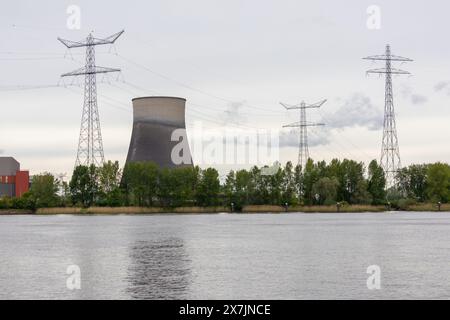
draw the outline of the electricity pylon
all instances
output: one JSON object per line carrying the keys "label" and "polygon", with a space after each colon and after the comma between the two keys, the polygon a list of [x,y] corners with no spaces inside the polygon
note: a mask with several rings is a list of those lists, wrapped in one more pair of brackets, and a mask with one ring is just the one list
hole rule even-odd
{"label": "electricity pylon", "polygon": [[104,155],[103,146],[97,100],[97,92],[96,75],[100,73],[120,72],[120,69],[100,67],[95,65],[95,46],[100,45],[112,44],[121,36],[124,31],[122,31],[103,39],[94,38],[91,32],[85,40],[78,42],[59,38],[57,39],[69,49],[75,48],[86,47],[86,63],[84,67],[62,75],[60,77],[79,76],[85,75],[84,94],[84,101],[78,147],[77,156],[75,166],[84,165],[88,166],[92,165],[99,166],[104,163]]}
{"label": "electricity pylon", "polygon": [[310,156],[309,153],[308,137],[307,130],[308,127],[319,126],[323,126],[326,124],[320,123],[311,123],[307,121],[306,113],[306,109],[319,108],[328,100],[323,100],[317,103],[308,105],[303,101],[297,105],[288,105],[283,103],[279,103],[283,106],[288,110],[299,109],[300,111],[300,121],[290,124],[282,126],[285,128],[291,127],[299,128],[299,140],[298,161],[298,165],[303,169]]}
{"label": "electricity pylon", "polygon": [[362,59],[377,61],[385,61],[385,68],[368,70],[367,74],[373,73],[378,74],[385,74],[385,101],[384,114],[383,129],[382,148],[381,152],[380,163],[384,170],[386,176],[387,188],[393,187],[397,185],[397,174],[401,167],[401,160],[396,125],[396,118],[393,100],[392,77],[393,74],[407,75],[411,74],[408,71],[392,68],[391,61],[410,62],[414,60],[408,58],[397,56],[391,54],[390,46],[389,43],[386,47],[385,54],[366,57]]}

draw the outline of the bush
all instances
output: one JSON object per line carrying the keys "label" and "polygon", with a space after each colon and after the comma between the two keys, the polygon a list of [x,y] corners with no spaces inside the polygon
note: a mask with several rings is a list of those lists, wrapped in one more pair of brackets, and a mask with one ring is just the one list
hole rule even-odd
{"label": "bush", "polygon": [[328,199],[324,201],[324,205],[329,206],[333,205],[337,205],[336,201],[332,199]]}
{"label": "bush", "polygon": [[409,209],[409,207],[414,205],[418,202],[416,200],[408,198],[404,199],[400,199],[392,203],[392,206],[398,210],[402,210],[404,211]]}
{"label": "bush", "polygon": [[18,209],[31,210],[35,210],[36,208],[35,203],[31,197],[30,193],[27,193],[22,196],[23,197],[17,198],[12,198],[11,204],[11,208]]}
{"label": "bush", "polygon": [[4,197],[0,198],[0,209],[8,209],[12,207],[12,203],[11,198],[7,197]]}

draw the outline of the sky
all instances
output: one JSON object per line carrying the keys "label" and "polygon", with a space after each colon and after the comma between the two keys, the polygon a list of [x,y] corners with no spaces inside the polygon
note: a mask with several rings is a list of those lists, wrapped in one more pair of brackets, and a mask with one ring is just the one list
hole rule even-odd
{"label": "sky", "polygon": [[[297,121],[299,116],[296,111],[286,111],[279,103],[297,104],[304,100],[310,103],[328,99],[321,109],[308,111],[309,121],[327,124],[309,129],[310,155],[316,160],[330,160],[334,158],[349,158],[367,163],[380,157],[384,100],[384,79],[376,75],[366,76],[366,70],[384,66],[361,58],[383,53],[389,43],[393,54],[408,57],[415,61],[394,66],[411,72],[411,76],[394,76],[393,82],[398,134],[403,165],[447,160],[450,155],[450,132],[448,128],[450,91],[450,44],[443,35],[450,27],[448,1],[288,1],[243,0],[139,1],[30,1],[18,0],[2,3],[0,24],[0,109],[0,151],[3,156],[14,156],[32,175],[44,172],[71,174],[75,161],[83,101],[83,88],[75,85],[63,86],[59,75],[84,66],[84,48],[69,51],[57,39],[83,40],[91,31],[98,39],[125,30],[114,46],[96,46],[96,61],[99,66],[119,68],[123,71],[118,77],[98,78],[98,101],[106,159],[125,161],[132,129],[132,97],[155,95],[179,96],[187,99],[186,120],[190,143],[199,138],[192,134],[193,125],[199,121],[207,128],[221,128],[226,126],[250,130],[263,129],[280,130],[280,161],[297,161],[297,134],[281,126]],[[79,30],[73,22],[73,5],[80,9]],[[380,15],[373,12],[374,5]]]}

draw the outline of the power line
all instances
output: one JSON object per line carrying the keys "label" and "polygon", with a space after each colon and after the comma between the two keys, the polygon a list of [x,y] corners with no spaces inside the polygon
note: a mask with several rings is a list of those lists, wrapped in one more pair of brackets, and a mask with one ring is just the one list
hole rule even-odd
{"label": "power line", "polygon": [[[373,157],[369,155],[363,150],[355,144],[352,141],[348,136],[343,134],[344,133],[338,133],[334,132],[336,133],[332,136],[335,138],[339,134],[343,136],[345,140],[345,142],[349,143],[356,149],[363,153],[366,159],[370,161],[374,158]],[[331,123],[331,121],[326,117],[325,116],[321,110],[319,109],[318,111],[322,119],[326,122]],[[341,147],[346,148],[348,147],[346,147],[337,141],[335,140]]]}
{"label": "power line", "polygon": [[[196,113],[202,115],[204,120],[207,120],[218,124],[225,125],[224,121],[219,121],[211,115],[204,113],[205,110],[211,110],[211,106],[209,105],[207,106],[196,103],[189,101],[187,102],[188,106],[197,107],[201,108],[202,110],[203,111],[188,109],[189,110],[193,111]],[[153,90],[144,88],[129,82],[130,81],[124,81],[122,82],[136,89],[136,90],[145,91],[143,92],[151,91],[155,93],[156,94],[161,94],[161,93]],[[230,125],[231,124],[227,123],[228,126],[239,127],[247,129],[259,129],[257,130],[263,129],[265,128],[260,128],[244,125],[238,125],[234,124]],[[127,91],[129,90],[127,90],[118,86],[115,86],[118,88]],[[217,110],[216,108],[216,111],[224,111],[223,109]]]}
{"label": "power line", "polygon": [[[177,80],[158,72],[153,70],[142,64],[134,61],[123,56],[119,54],[115,54],[119,57],[125,61],[133,65],[161,78],[174,83],[179,86],[187,89],[201,94],[209,97],[214,99],[229,103],[234,103],[237,102],[217,95],[197,88]],[[245,103],[247,107],[258,110],[276,114],[275,111]],[[245,100],[244,98],[240,100]]]}
{"label": "power line", "polygon": [[[351,150],[338,140],[334,139],[336,138],[335,135],[333,141],[327,141],[326,145],[324,142],[323,146],[333,152],[335,159],[339,159],[343,158],[343,156],[348,158],[351,159],[357,159]],[[315,135],[319,138],[322,138],[319,133],[316,132],[314,127],[312,130],[308,131]]]}
{"label": "power line", "polygon": [[[327,154],[331,154],[332,158],[339,159],[341,159],[343,153],[352,158],[351,154],[346,150],[344,149],[337,149],[333,144],[328,142],[329,141],[324,141],[324,143],[318,144],[315,147],[315,153],[322,148],[323,149],[325,149]],[[312,127],[311,130],[308,130],[308,135],[311,134],[316,137],[317,137],[318,140],[323,139],[323,136],[319,133],[315,127]],[[320,151],[319,154],[321,154]],[[324,157],[321,158],[324,159]],[[316,158],[318,157],[313,157]]]}
{"label": "power line", "polygon": [[61,86],[57,84],[51,84],[49,85],[16,85],[0,86],[0,91],[17,91],[30,90],[43,89],[59,87]]}
{"label": "power line", "polygon": [[[131,111],[128,105],[120,101],[99,93],[96,94],[103,99],[107,99],[102,101],[109,106],[114,108],[118,110],[125,111],[123,112],[131,113]],[[79,92],[75,90],[70,87],[65,86],[62,88],[64,88],[70,91],[75,94],[79,95]]]}
{"label": "power line", "polygon": [[[204,111],[209,111],[213,109],[218,112],[226,112],[223,107],[220,107],[208,104],[208,106],[188,101],[188,105],[193,106],[201,107]],[[150,91],[156,94],[160,94],[161,95],[162,93],[154,90],[145,88],[124,80],[123,83],[137,90],[141,91],[146,92]],[[275,116],[279,116],[278,114],[274,116],[274,115],[263,114],[259,113],[255,115],[255,114],[239,112],[239,116],[243,115],[245,116],[246,115],[254,117],[267,117],[274,118]],[[128,91],[129,93],[129,90],[127,90],[118,86],[116,86],[117,88]],[[249,125],[245,127],[250,128]],[[255,128],[258,129],[264,129],[262,128]]]}
{"label": "power line", "polygon": [[16,58],[0,58],[0,61],[36,61],[51,60],[60,59],[64,59],[64,57],[20,57]]}

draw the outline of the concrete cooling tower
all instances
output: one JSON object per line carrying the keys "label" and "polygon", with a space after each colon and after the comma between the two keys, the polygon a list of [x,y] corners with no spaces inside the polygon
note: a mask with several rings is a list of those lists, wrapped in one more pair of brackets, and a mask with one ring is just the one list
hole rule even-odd
{"label": "concrete cooling tower", "polygon": [[[133,107],[133,124],[132,135],[126,162],[151,161],[162,167],[171,168],[182,166],[192,166],[192,159],[190,150],[187,139],[185,127],[185,99],[174,97],[141,97],[132,99]],[[184,132],[184,137],[180,138],[179,132]],[[183,145],[182,151],[180,153],[180,145]],[[175,140],[173,134],[177,129],[175,136]],[[184,160],[180,162],[180,156]]]}

